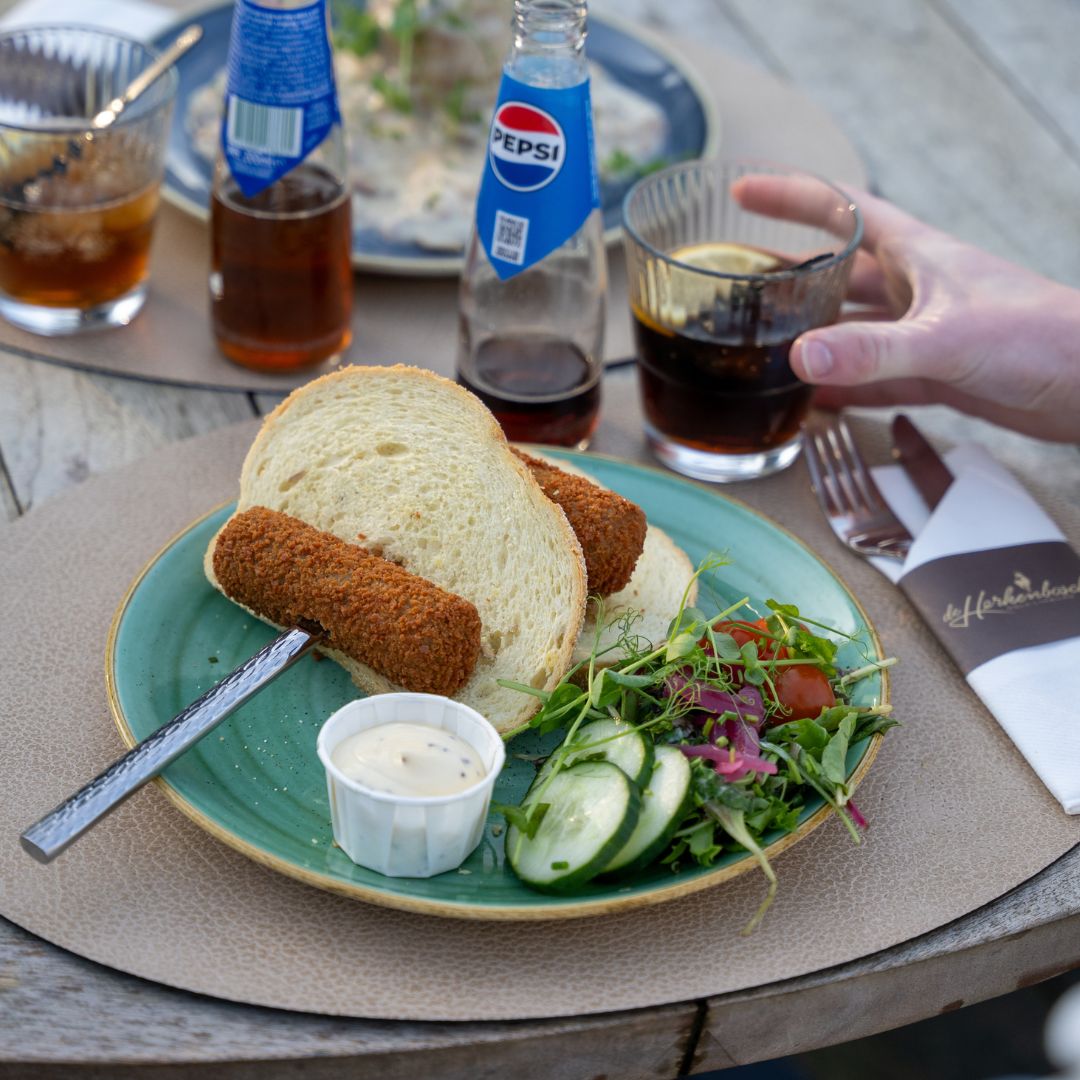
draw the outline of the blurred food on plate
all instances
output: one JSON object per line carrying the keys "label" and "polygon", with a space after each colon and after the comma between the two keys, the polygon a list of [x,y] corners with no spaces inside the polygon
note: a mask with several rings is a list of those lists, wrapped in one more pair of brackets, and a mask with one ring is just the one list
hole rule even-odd
{"label": "blurred food on plate", "polygon": [[[365,9],[344,2],[333,5],[336,80],[347,137],[355,230],[372,229],[389,241],[416,244],[431,251],[456,252],[466,244],[484,159],[490,114],[497,93],[502,61],[510,45],[510,23],[505,5],[487,0],[372,0]],[[659,157],[668,133],[663,109],[592,64],[591,89],[600,180],[629,179],[667,163]],[[193,93],[184,124],[198,155],[212,163],[219,143],[225,69]]]}

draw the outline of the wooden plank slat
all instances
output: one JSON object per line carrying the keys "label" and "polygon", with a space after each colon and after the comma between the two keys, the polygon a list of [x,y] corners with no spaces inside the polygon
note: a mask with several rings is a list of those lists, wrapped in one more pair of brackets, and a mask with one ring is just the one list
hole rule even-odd
{"label": "wooden plank slat", "polygon": [[866,153],[872,174],[885,194],[917,215],[970,241],[1071,284],[1080,284],[1080,261],[1076,258],[1075,229],[1062,227],[1080,217],[1080,166],[1063,150],[1057,138],[1034,119],[1028,109],[947,20],[923,0],[895,0],[888,4],[857,5],[845,0],[778,0],[766,5],[750,0],[720,0],[722,9],[737,15],[768,43],[798,86],[823,105]]}
{"label": "wooden plank slat", "polygon": [[1063,147],[1076,160],[1080,160],[1080,67],[1076,62],[1075,44],[1080,41],[1080,7],[1072,0],[1031,0],[1020,5],[1013,0],[930,0],[972,43],[986,62],[1006,81],[1038,122],[1057,134]]}
{"label": "wooden plank slat", "polygon": [[92,474],[136,459],[158,445],[252,417],[252,407],[245,395],[162,387],[129,380],[76,373],[70,369],[0,354],[0,445],[17,501],[24,511]]}
{"label": "wooden plank slat", "polygon": [[285,394],[276,394],[262,393],[250,395],[251,404],[257,415],[264,416],[274,409],[279,404],[284,400]]}

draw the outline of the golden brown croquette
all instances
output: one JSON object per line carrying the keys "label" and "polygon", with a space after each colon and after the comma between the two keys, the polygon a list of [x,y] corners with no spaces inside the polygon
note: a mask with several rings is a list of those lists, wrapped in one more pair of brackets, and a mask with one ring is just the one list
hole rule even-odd
{"label": "golden brown croquette", "polygon": [[569,474],[516,448],[516,455],[527,465],[546,496],[562,508],[582,547],[587,570],[589,593],[605,597],[627,586],[643,547],[647,525],[645,514],[638,506],[614,492],[600,487],[586,478]]}
{"label": "golden brown croquette", "polygon": [[325,632],[327,646],[345,654],[410,691],[452,695],[467,682],[480,655],[482,622],[474,605],[380,557],[288,515],[258,506],[235,515],[219,533],[213,555],[213,571],[226,595],[280,627],[316,622]]}

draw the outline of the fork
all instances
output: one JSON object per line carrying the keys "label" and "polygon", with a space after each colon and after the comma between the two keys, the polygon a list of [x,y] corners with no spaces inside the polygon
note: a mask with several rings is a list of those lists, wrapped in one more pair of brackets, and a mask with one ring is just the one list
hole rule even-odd
{"label": "fork", "polygon": [[803,444],[814,492],[833,528],[848,546],[863,555],[879,555],[901,560],[906,557],[912,542],[911,535],[885,502],[853,440],[847,422],[838,414],[830,414],[803,426]]}

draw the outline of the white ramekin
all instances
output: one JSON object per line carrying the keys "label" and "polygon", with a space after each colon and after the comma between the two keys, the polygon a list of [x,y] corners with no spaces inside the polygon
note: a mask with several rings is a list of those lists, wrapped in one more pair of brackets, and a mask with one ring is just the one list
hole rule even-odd
{"label": "white ramekin", "polygon": [[[317,753],[326,771],[335,841],[354,862],[390,877],[428,877],[457,868],[480,842],[494,785],[505,759],[504,741],[492,725],[475,710],[442,696],[405,692],[376,695],[350,702],[327,718],[317,738]],[[485,769],[485,778],[460,793],[432,797],[398,796],[372,790],[345,776],[330,759],[334,749],[341,741],[362,730],[393,722],[409,722],[444,729],[460,736],[474,747]]]}

